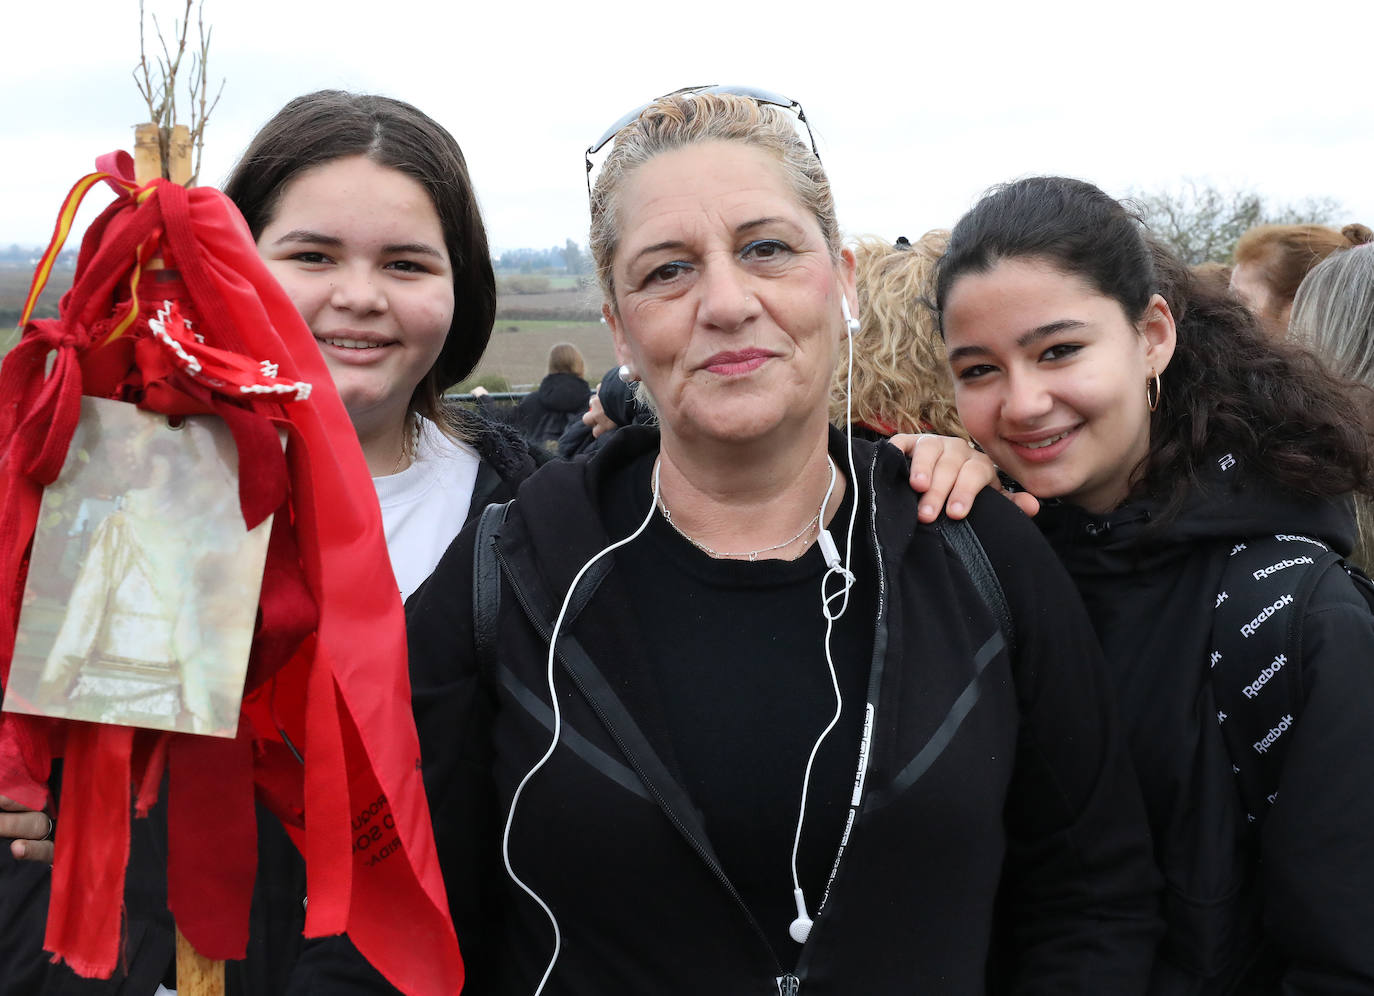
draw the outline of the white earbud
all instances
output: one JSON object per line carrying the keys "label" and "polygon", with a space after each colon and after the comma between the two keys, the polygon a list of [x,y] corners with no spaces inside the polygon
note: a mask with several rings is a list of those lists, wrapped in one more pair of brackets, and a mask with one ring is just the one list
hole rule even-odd
{"label": "white earbud", "polygon": [[847,296],[842,295],[841,300],[841,305],[842,315],[846,323],[847,332],[851,337],[857,334],[861,328],[860,323],[858,319],[853,318],[848,303]]}
{"label": "white earbud", "polygon": [[789,926],[789,936],[799,944],[805,944],[814,921],[808,916],[805,906],[805,901],[802,891],[799,887],[794,889],[794,895],[798,916]]}

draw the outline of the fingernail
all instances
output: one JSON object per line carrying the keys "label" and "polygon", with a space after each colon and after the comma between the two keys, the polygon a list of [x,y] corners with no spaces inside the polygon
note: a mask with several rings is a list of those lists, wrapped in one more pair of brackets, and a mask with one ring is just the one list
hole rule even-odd
{"label": "fingernail", "polygon": [[919,514],[928,517],[935,515],[935,511],[933,507],[929,505],[924,504],[919,507]]}
{"label": "fingernail", "polygon": [[958,501],[949,503],[948,510],[951,515],[961,515],[965,510],[964,504]]}

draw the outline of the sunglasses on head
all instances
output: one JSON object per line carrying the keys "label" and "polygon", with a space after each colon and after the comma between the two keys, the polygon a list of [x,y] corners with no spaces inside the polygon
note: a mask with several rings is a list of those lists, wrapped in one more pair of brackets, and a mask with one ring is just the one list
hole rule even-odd
{"label": "sunglasses on head", "polygon": [[622,116],[603,133],[600,138],[586,149],[584,156],[588,193],[591,198],[591,176],[593,169],[592,156],[608,145],[618,132],[638,118],[643,111],[659,100],[682,94],[726,94],[750,98],[761,104],[771,105],[795,111],[799,120],[805,128],[814,155],[820,159],[814,136],[801,104],[793,99],[771,91],[753,87],[729,85],[702,85],[682,88],[639,106]]}

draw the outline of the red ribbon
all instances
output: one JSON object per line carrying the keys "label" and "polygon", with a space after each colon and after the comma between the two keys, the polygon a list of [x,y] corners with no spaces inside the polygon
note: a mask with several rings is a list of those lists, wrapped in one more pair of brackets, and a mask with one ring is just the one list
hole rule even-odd
{"label": "red ribbon", "polygon": [[[47,720],[7,713],[0,717],[0,789],[29,805],[41,800],[49,758],[64,751],[67,760],[47,946],[82,974],[107,975],[115,968],[130,803],[143,812],[156,796],[164,763],[169,773],[169,901],[180,927],[197,949],[215,958],[243,955],[253,876],[253,788],[281,817],[306,853],[309,884],[308,935],[348,931],[365,955],[399,988],[416,993],[455,993],[463,979],[418,772],[418,744],[410,712],[402,617],[367,469],[350,423],[309,330],[259,259],[243,220],[221,194],[208,188],[188,190],[161,180],[138,189],[117,172],[84,177],[72,197],[105,179],[123,193],[89,228],[59,320],[24,323],[24,337],[0,368],[0,562],[16,582],[0,610],[0,669],[8,670],[28,548],[42,490],[60,471],[85,392],[132,402],[163,414],[216,413],[226,420],[239,452],[241,509],[250,526],[275,513],[239,736],[228,740]],[[371,865],[352,852],[351,814],[381,797],[387,798],[396,827],[390,859]],[[291,444],[283,456],[277,428],[287,429]],[[58,355],[47,378],[43,369],[53,349]],[[177,272],[149,269],[157,258]]]}

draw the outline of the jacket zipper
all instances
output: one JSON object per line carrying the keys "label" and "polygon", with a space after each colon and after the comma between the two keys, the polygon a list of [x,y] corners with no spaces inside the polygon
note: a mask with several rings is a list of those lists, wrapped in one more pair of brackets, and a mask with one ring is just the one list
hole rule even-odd
{"label": "jacket zipper", "polygon": [[[773,963],[778,979],[779,991],[786,996],[797,996],[800,981],[795,975],[784,973],[766,935],[722,869],[701,841],[675,814],[652,783],[641,775],[641,779],[661,810],[721,883],[754,930]],[[548,642],[552,632],[547,624],[534,610],[497,544],[496,555],[522,608],[541,638]],[[564,671],[574,682],[605,728],[611,735],[623,755],[634,764],[634,757],[575,674],[564,665]]]}

